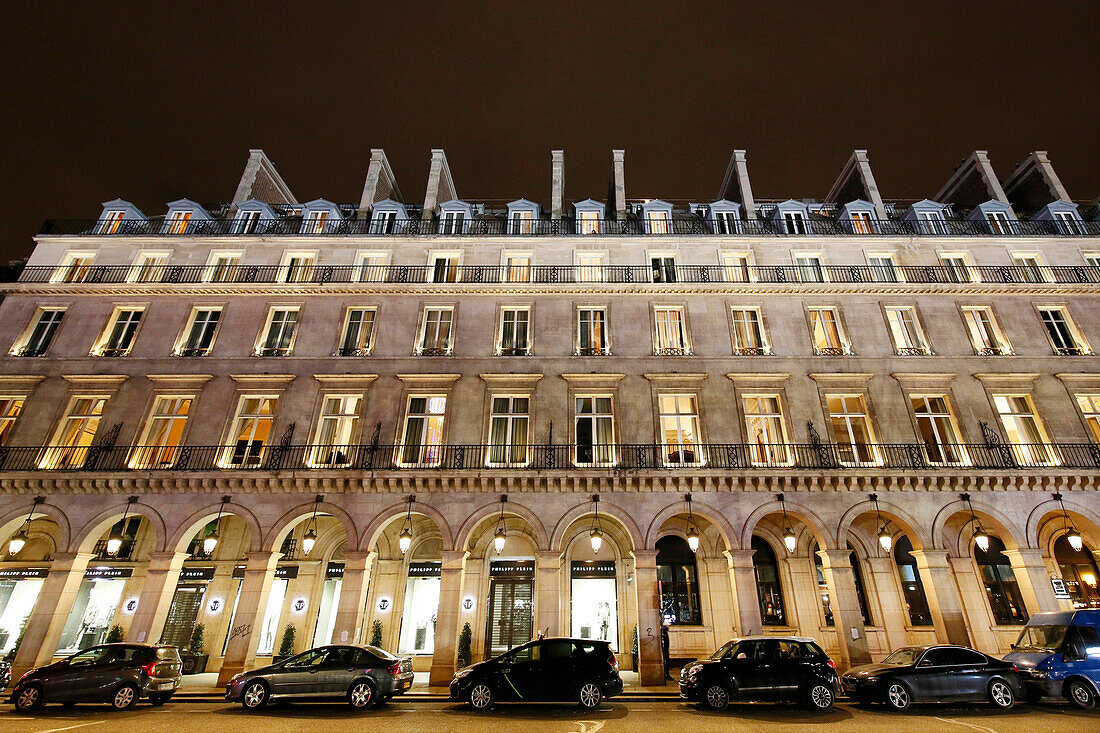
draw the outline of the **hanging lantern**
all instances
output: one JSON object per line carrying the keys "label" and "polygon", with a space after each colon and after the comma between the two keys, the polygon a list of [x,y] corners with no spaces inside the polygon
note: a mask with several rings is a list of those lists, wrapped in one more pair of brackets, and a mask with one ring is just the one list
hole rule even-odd
{"label": "hanging lantern", "polygon": [[599,554],[602,547],[603,537],[598,511],[599,499],[599,495],[594,495],[592,498],[594,509],[594,513],[593,522],[590,531],[590,542],[592,550],[594,554]]}
{"label": "hanging lantern", "polygon": [[700,536],[694,524],[694,520],[692,508],[692,498],[691,494],[686,494],[685,499],[688,507],[689,513],[688,523],[689,525],[686,537],[689,548],[693,553],[697,552],[700,545]]}
{"label": "hanging lantern", "polygon": [[34,498],[30,512],[18,531],[9,539],[8,550],[9,554],[13,556],[18,554],[25,546],[29,538],[28,529],[33,517],[35,510],[39,504],[44,503],[45,498],[40,495]]}
{"label": "hanging lantern", "polygon": [[124,539],[122,532],[128,515],[128,511],[131,505],[137,502],[137,497],[130,497],[127,502],[122,519],[114,525],[110,533],[106,542],[106,554],[112,557],[117,556],[122,546]]}
{"label": "hanging lantern", "polygon": [[230,501],[231,497],[223,495],[217,516],[214,523],[214,528],[211,533],[204,537],[202,543],[203,551],[205,555],[210,556],[214,551],[220,539],[219,529],[220,525],[220,519],[225,507]]}
{"label": "hanging lantern", "polygon": [[967,503],[971,516],[969,521],[973,523],[975,528],[973,536],[973,540],[978,549],[983,552],[987,552],[990,546],[990,538],[981,526],[972,505],[970,493],[963,493],[960,498]]}
{"label": "hanging lantern", "polygon": [[1058,501],[1063,513],[1065,534],[1066,539],[1073,551],[1077,552],[1081,552],[1084,547],[1083,537],[1070,520],[1064,504],[1062,493],[1055,493],[1053,496],[1054,500]]}
{"label": "hanging lantern", "polygon": [[403,527],[399,535],[398,541],[399,549],[403,556],[407,553],[411,546],[413,536],[411,530],[411,507],[416,498],[412,496],[408,498],[408,506],[407,513]]}
{"label": "hanging lantern", "polygon": [[494,548],[497,555],[500,555],[504,549],[507,537],[506,528],[506,524],[504,516],[504,506],[507,500],[507,496],[502,494],[501,499],[500,515],[499,515],[497,528],[493,538]]}
{"label": "hanging lantern", "polygon": [[795,534],[790,526],[785,503],[785,498],[784,494],[780,493],[777,498],[781,505],[784,519],[785,531],[784,530],[783,540],[785,547],[789,554],[793,554],[797,545],[797,539]]}
{"label": "hanging lantern", "polygon": [[892,535],[888,528],[888,524],[883,518],[878,503],[878,494],[870,494],[870,500],[874,503],[879,526],[878,539],[880,545],[885,552],[890,553],[892,546]]}
{"label": "hanging lantern", "polygon": [[306,532],[303,538],[302,545],[304,554],[308,556],[314,547],[317,539],[316,524],[316,519],[319,505],[323,500],[323,495],[317,495],[315,499],[313,513],[309,521]]}

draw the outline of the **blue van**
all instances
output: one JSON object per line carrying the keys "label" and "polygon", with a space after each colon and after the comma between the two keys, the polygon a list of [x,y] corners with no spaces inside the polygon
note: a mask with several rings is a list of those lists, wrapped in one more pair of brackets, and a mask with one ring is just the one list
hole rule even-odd
{"label": "blue van", "polygon": [[1080,709],[1092,709],[1100,696],[1100,610],[1077,610],[1039,613],[1032,616],[1005,660],[1015,664],[1028,687],[1029,697],[1037,700],[1046,697],[1064,697]]}

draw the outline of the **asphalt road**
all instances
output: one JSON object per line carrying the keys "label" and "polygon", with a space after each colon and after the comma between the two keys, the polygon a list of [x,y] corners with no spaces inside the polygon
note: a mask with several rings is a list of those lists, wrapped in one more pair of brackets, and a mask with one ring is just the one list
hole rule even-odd
{"label": "asphalt road", "polygon": [[732,733],[756,731],[809,731],[857,733],[1078,733],[1100,730],[1100,711],[1081,712],[1061,704],[1021,705],[1006,713],[995,713],[978,706],[922,706],[903,716],[879,708],[863,709],[843,703],[827,714],[817,714],[790,706],[740,704],[718,715],[681,702],[610,702],[594,713],[584,713],[571,706],[533,705],[502,705],[484,714],[453,703],[394,703],[360,714],[338,704],[310,704],[276,705],[258,714],[244,712],[239,706],[214,703],[177,703],[154,709],[144,704],[127,713],[115,713],[101,706],[49,707],[30,715],[15,713],[9,705],[0,710],[0,733],[175,733],[182,731],[205,733],[270,733],[345,730],[382,730],[422,733],[632,733],[640,731],[659,733]]}

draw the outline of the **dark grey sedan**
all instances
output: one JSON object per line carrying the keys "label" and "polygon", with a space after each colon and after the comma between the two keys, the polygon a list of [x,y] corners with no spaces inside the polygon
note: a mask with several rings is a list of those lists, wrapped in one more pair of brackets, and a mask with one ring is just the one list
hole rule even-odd
{"label": "dark grey sedan", "polygon": [[272,699],[345,699],[352,707],[362,709],[387,700],[408,690],[412,686],[413,674],[410,659],[400,659],[377,647],[340,645],[312,649],[277,663],[237,675],[226,686],[226,700],[240,702],[244,708],[252,710],[262,708]]}

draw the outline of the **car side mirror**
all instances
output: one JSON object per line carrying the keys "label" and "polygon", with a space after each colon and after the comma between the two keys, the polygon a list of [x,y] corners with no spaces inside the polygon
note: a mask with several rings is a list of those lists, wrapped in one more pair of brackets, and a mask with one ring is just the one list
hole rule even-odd
{"label": "car side mirror", "polygon": [[928,667],[932,666],[932,664],[931,660],[929,660],[925,659],[918,663],[917,667]]}

